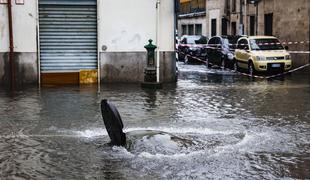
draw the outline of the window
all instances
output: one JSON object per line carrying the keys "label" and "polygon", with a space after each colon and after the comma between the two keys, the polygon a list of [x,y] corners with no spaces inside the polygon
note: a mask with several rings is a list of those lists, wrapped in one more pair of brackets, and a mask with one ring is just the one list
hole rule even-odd
{"label": "window", "polygon": [[255,32],[255,16],[250,16],[250,35],[253,36]]}
{"label": "window", "polygon": [[223,48],[230,49],[228,48],[232,48],[232,45],[230,41],[228,40],[230,39],[224,38],[222,40],[222,44]]}
{"label": "window", "polygon": [[200,11],[205,11],[206,5],[206,0],[197,0],[199,1],[198,4]]}
{"label": "window", "polygon": [[194,35],[194,25],[188,25],[188,35]]}
{"label": "window", "polygon": [[236,0],[232,0],[232,12],[236,12]]}
{"label": "window", "polygon": [[187,38],[183,38],[181,41],[181,44],[187,44]]}
{"label": "window", "polygon": [[191,9],[190,4],[191,6],[190,2],[184,2],[186,3],[181,3],[180,6],[180,14],[186,14],[190,12],[190,7]]}
{"label": "window", "polygon": [[196,24],[195,27],[195,35],[202,35],[202,25],[200,24]]}
{"label": "window", "polygon": [[225,9],[226,15],[230,14],[230,0],[225,0]]}
{"label": "window", "polygon": [[227,24],[228,20],[226,18],[222,18],[222,35],[227,35]]}
{"label": "window", "polygon": [[186,35],[187,33],[187,26],[186,25],[182,25],[182,35]]}
{"label": "window", "polygon": [[222,40],[218,37],[214,37],[209,40],[208,44],[212,46],[213,45],[218,45],[222,44],[221,41]]}
{"label": "window", "polygon": [[248,43],[249,42],[245,39],[241,39],[238,43],[238,49],[240,49],[249,50]]}
{"label": "window", "polygon": [[208,43],[210,45],[216,44],[215,41],[216,41],[215,38],[211,38]]}
{"label": "window", "polygon": [[216,22],[217,20],[216,19],[212,19],[211,22],[211,36],[216,36],[217,32],[217,26],[216,28],[217,24]]}
{"label": "window", "polygon": [[231,25],[231,35],[235,36],[236,34],[236,22],[232,22]]}
{"label": "window", "polygon": [[185,14],[199,12],[205,12],[206,4],[206,0],[190,0],[192,1],[185,2],[181,2],[180,5],[180,14]]}
{"label": "window", "polygon": [[216,37],[215,40],[215,44],[218,45],[222,44],[221,41],[222,40],[218,37]]}
{"label": "window", "polygon": [[201,44],[196,42],[198,41],[199,43],[200,41],[199,40],[202,38],[199,36],[189,36],[187,39],[187,44]]}

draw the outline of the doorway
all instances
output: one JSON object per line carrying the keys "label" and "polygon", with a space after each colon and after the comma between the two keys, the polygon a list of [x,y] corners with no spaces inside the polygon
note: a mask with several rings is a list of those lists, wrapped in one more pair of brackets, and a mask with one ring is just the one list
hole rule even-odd
{"label": "doorway", "polygon": [[211,19],[211,36],[216,36],[217,34],[217,21],[216,23],[217,19]]}
{"label": "doorway", "polygon": [[273,13],[269,13],[271,14],[265,14],[264,18],[265,20],[265,35],[269,35],[272,36],[273,34]]}
{"label": "doorway", "polygon": [[[81,81],[81,77],[85,77],[96,76],[97,65],[98,61],[97,54],[97,0],[77,0],[73,1],[63,0],[39,0],[39,26],[40,60],[41,82],[43,84],[79,84]],[[98,77],[93,77],[94,81],[96,81]]]}

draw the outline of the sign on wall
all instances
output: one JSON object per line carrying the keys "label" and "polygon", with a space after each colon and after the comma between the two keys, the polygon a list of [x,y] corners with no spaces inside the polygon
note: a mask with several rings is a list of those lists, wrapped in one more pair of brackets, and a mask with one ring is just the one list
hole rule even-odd
{"label": "sign on wall", "polygon": [[18,5],[23,5],[24,4],[24,0],[15,0],[15,3]]}
{"label": "sign on wall", "polygon": [[[24,0],[15,0],[15,4],[19,5],[23,5],[24,4]],[[8,2],[8,0],[0,0],[0,4],[7,4]]]}

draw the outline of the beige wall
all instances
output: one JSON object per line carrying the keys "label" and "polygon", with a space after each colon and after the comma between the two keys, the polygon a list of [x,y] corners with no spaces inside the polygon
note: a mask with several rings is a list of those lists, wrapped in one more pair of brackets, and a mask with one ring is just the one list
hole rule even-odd
{"label": "beige wall", "polygon": [[[121,0],[100,0],[98,5],[99,13],[98,31],[99,35],[99,50],[102,51],[102,46],[107,46],[107,52],[125,52],[134,51],[138,52],[145,51],[144,45],[147,45],[149,39],[153,39],[154,44],[156,44],[156,1],[136,0],[127,1]],[[174,1],[172,0],[161,0],[160,9],[160,31],[159,33],[160,51],[174,51]]]}
{"label": "beige wall", "polygon": [[187,18],[179,19],[178,22],[178,34],[180,38],[183,33],[182,30],[182,25],[190,25],[201,24],[202,26],[202,35],[207,36],[208,36],[208,34],[206,18],[205,16],[199,16],[201,17]]}
{"label": "beige wall", "polygon": [[[98,34],[100,46],[107,45],[109,50],[114,51],[143,51],[145,50],[143,46],[147,43],[149,38],[156,39],[156,4],[155,6],[156,1],[134,0],[129,1],[117,0],[98,0],[98,10],[99,18],[98,23],[99,29]],[[34,0],[30,1],[25,1],[25,5],[16,5],[12,0],[12,4],[14,39],[15,52],[37,52],[37,34],[36,30],[38,22],[37,6],[37,1]],[[161,49],[170,51],[174,50],[174,0],[162,0],[160,8],[161,18],[161,31],[160,33]],[[0,4],[0,52],[9,52],[9,40],[7,8],[7,4]]]}
{"label": "beige wall", "polygon": [[[297,42],[305,41],[309,41],[310,15],[310,0],[261,0],[258,7],[258,35],[265,35],[265,23],[264,16],[269,13],[273,13],[273,35],[277,37],[282,41],[299,41]],[[218,34],[221,34],[221,23],[220,18],[226,15],[225,12],[225,0],[205,0],[207,1],[206,5],[207,13],[206,17],[207,21],[207,29],[209,36],[211,33],[211,29],[210,25],[211,19],[217,16],[219,18],[217,21],[218,25],[217,30]],[[243,13],[243,19],[245,34],[250,34],[250,15],[256,15],[256,7],[251,4],[246,5],[248,6],[243,5],[242,9]],[[232,32],[231,25],[232,22],[236,22],[236,32],[238,35],[238,28],[240,24],[240,0],[236,0],[236,11],[234,12],[230,11],[229,20],[228,30],[227,31],[229,35]],[[309,54],[303,53],[292,53],[292,57],[294,62],[295,67],[305,64],[309,61]],[[289,51],[309,51],[309,43],[304,43],[306,44],[289,45]],[[230,0],[230,7],[232,10],[232,0]],[[257,30],[255,28],[254,32]]]}
{"label": "beige wall", "polygon": [[[12,0],[12,14],[13,28],[14,50],[16,52],[37,52],[36,25],[37,27],[37,1],[26,1],[24,5],[16,5]],[[7,4],[0,4],[0,52],[9,52],[9,34],[8,19]]]}
{"label": "beige wall", "polygon": [[[308,0],[262,0],[258,7],[258,35],[264,35],[265,32],[264,15],[269,13],[273,13],[273,35],[277,37],[282,41],[293,41],[291,42],[299,41],[297,42],[305,41],[309,41],[309,37],[310,19],[309,20],[310,12],[310,1]],[[295,67],[305,64],[309,61],[309,54],[301,53],[292,53],[292,56]],[[302,44],[300,43],[296,45],[288,45],[290,51],[309,51],[309,43]],[[248,5],[248,15],[255,15],[255,9],[253,5]]]}
{"label": "beige wall", "polygon": [[[148,42],[152,38],[157,45],[156,38],[156,0],[132,0],[128,1],[120,0],[97,0],[98,4],[98,41],[99,57],[103,57],[105,53],[110,53],[106,59],[99,59],[98,62],[102,61],[101,65],[104,66],[104,62],[108,62],[112,64],[115,62],[115,57],[122,57],[118,61],[122,61],[120,68],[116,62],[113,67],[123,73],[124,77],[135,72],[141,71],[131,71],[131,69],[122,71],[122,67],[127,67],[137,66],[133,68],[141,70],[142,75],[146,56],[146,51],[144,47]],[[14,44],[16,55],[15,62],[17,69],[17,74],[23,82],[36,82],[39,75],[37,46],[38,4],[38,0],[29,0],[23,5],[15,5],[15,1],[12,1],[13,6],[12,10],[13,16]],[[160,71],[165,72],[161,78],[165,82],[170,82],[175,80],[175,64],[174,51],[175,41],[174,37],[175,31],[174,4],[174,0],[161,0],[160,9],[160,14],[159,49],[163,52],[162,61],[165,61]],[[9,51],[9,40],[7,8],[7,4],[0,4],[0,84],[5,81],[9,81],[9,69],[7,52]],[[141,81],[133,76],[130,80],[133,82]],[[124,56],[124,52],[130,52],[135,55]],[[138,64],[130,64],[129,58],[131,58]],[[103,45],[107,46],[107,51],[102,50]],[[123,82],[122,76],[118,80]],[[134,54],[138,52],[139,56]],[[27,78],[30,73],[31,77]]]}
{"label": "beige wall", "polygon": [[225,0],[207,0],[206,4],[207,14],[206,18],[207,20],[207,33],[210,38],[211,36],[211,21],[212,19],[216,19],[217,21],[217,35],[221,35],[222,31],[222,18],[224,14],[225,2]]}

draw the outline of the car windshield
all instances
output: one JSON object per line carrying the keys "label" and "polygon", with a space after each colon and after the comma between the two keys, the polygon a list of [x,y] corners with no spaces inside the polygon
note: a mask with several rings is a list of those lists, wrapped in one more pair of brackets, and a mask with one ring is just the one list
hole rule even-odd
{"label": "car windshield", "polygon": [[282,45],[281,44],[278,39],[274,39],[268,38],[270,39],[251,39],[250,41],[250,45],[252,50],[282,50],[284,49]]}

